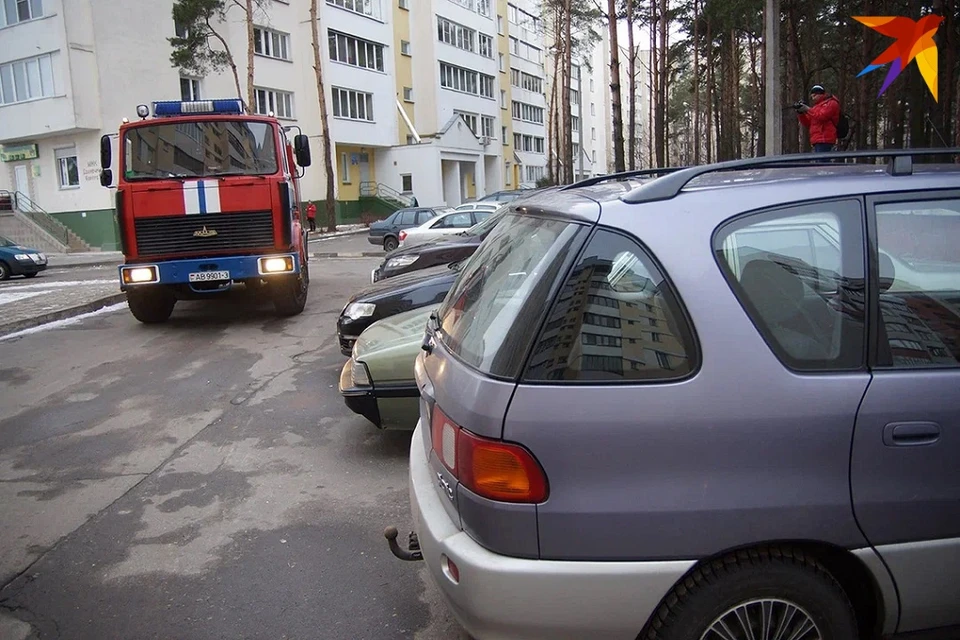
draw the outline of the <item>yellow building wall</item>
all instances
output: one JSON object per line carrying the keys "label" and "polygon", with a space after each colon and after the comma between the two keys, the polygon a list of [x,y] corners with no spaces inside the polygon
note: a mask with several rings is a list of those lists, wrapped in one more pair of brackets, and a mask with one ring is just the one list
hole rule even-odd
{"label": "yellow building wall", "polygon": [[[396,94],[401,103],[403,109],[409,119],[416,126],[414,115],[414,103],[404,100],[404,87],[413,87],[412,57],[402,53],[402,41],[411,42],[410,11],[406,9],[395,7],[394,18],[394,41]],[[398,135],[400,144],[407,144],[407,135],[412,135],[413,133],[402,118],[398,117]],[[416,100],[415,93],[412,98]]]}
{"label": "yellow building wall", "polygon": [[[360,154],[367,153],[369,172],[368,180],[376,182],[375,154],[373,148],[348,145],[337,144],[335,158],[336,166],[338,199],[344,201],[355,201],[359,199],[361,178],[359,160]],[[355,155],[357,163],[353,164]]]}
{"label": "yellow building wall", "polygon": [[[499,73],[500,83],[500,88],[506,92],[505,104],[501,106],[501,125],[507,128],[507,142],[503,146],[503,156],[504,162],[510,162],[510,170],[503,172],[505,183],[504,188],[516,187],[519,183],[518,178],[519,174],[514,157],[512,112],[512,90],[510,80],[510,58],[508,7],[508,0],[497,0],[496,7],[498,27],[502,21],[503,27],[503,34],[498,34],[498,53],[504,55],[504,69]],[[509,176],[512,180],[506,181]]]}

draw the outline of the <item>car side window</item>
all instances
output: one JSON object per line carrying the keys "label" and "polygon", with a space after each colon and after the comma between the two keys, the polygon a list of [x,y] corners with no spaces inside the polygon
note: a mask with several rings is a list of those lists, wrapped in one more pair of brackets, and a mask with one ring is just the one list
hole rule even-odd
{"label": "car side window", "polygon": [[491,215],[492,211],[486,210],[478,210],[474,212],[475,223],[481,222],[487,219]]}
{"label": "car side window", "polygon": [[422,224],[426,222],[432,218],[436,214],[431,210],[419,210],[417,213],[417,220],[416,224]]}
{"label": "car side window", "polygon": [[725,225],[715,234],[714,247],[720,266],[729,284],[755,326],[780,360],[791,369],[806,371],[856,369],[863,366],[864,324],[864,266],[862,210],[858,200],[844,200],[788,208],[743,216]]}
{"label": "car side window", "polygon": [[879,304],[880,318],[877,366],[899,368],[960,367],[960,251],[960,199],[917,202],[878,203],[875,208],[880,282]]}
{"label": "car side window", "polygon": [[599,230],[589,241],[582,255],[561,289],[533,350],[525,378],[529,381],[662,381],[685,377],[696,368],[697,352],[692,330],[671,287],[644,249],[632,238],[607,230]]}
{"label": "car side window", "polygon": [[404,211],[401,217],[398,222],[398,224],[405,225],[415,225],[416,216],[416,212],[412,210]]}

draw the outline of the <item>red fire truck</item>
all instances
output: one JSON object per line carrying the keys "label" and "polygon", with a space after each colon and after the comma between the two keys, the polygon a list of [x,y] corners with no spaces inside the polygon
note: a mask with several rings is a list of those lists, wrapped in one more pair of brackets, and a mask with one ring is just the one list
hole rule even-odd
{"label": "red fire truck", "polygon": [[311,161],[308,137],[299,132],[290,142],[286,130],[275,117],[247,114],[240,99],[153,103],[153,118],[147,105],[137,106],[138,121],[123,121],[118,136],[106,135],[101,138],[101,185],[112,189],[112,138],[118,137],[118,165],[116,207],[124,264],[119,267],[120,286],[136,319],[145,323],[165,322],[170,316],[177,300],[213,298],[228,291],[237,283],[270,296],[279,315],[298,315],[305,307],[309,283],[307,237],[302,222],[299,181]]}

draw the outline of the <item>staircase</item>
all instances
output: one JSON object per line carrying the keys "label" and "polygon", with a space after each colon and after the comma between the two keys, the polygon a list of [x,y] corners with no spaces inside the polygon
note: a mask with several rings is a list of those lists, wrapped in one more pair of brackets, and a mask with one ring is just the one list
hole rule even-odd
{"label": "staircase", "polygon": [[92,247],[76,234],[37,205],[22,193],[15,191],[0,190],[0,234],[16,243],[51,253],[64,253],[93,251]]}
{"label": "staircase", "polygon": [[389,186],[377,182],[369,181],[360,182],[360,189],[359,194],[361,198],[375,198],[387,205],[391,207],[393,211],[399,209],[413,206],[413,199],[402,194]]}

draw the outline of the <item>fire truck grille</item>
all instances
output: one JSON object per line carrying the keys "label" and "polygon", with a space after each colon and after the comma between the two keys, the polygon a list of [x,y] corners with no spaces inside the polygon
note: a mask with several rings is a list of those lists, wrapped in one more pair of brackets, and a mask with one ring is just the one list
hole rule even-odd
{"label": "fire truck grille", "polygon": [[140,255],[181,253],[202,253],[210,250],[247,249],[274,246],[272,213],[267,211],[260,212],[224,213],[196,215],[182,215],[158,218],[141,218],[135,220],[135,231],[138,251]]}

